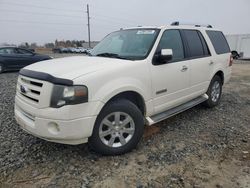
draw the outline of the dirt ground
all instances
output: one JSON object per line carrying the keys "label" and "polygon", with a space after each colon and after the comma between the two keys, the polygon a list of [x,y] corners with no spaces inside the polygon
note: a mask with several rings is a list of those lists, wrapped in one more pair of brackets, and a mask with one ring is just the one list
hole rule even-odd
{"label": "dirt ground", "polygon": [[151,127],[147,127],[144,136],[137,149],[125,155],[112,157],[100,156],[90,151],[86,144],[77,146],[70,146],[46,142],[24,132],[18,127],[13,117],[13,106],[17,73],[7,73],[0,75],[0,187],[88,187],[122,187],[173,187],[180,188],[184,187],[201,188],[205,187],[226,188],[250,188],[250,62],[248,63],[234,63],[233,68],[233,73],[231,81],[224,85],[221,104],[213,109],[208,109],[200,105]]}

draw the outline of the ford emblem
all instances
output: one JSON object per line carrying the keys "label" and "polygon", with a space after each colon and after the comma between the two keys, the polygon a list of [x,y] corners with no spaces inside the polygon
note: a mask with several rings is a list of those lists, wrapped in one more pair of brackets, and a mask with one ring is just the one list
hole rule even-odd
{"label": "ford emblem", "polygon": [[21,85],[20,87],[20,91],[23,93],[27,93],[28,91],[28,90],[25,86]]}

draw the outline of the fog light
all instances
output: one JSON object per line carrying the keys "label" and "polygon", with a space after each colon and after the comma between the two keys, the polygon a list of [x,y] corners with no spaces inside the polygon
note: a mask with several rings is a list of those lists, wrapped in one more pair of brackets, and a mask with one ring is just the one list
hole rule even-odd
{"label": "fog light", "polygon": [[52,134],[56,135],[60,132],[59,125],[58,124],[54,122],[50,122],[48,125],[48,131]]}

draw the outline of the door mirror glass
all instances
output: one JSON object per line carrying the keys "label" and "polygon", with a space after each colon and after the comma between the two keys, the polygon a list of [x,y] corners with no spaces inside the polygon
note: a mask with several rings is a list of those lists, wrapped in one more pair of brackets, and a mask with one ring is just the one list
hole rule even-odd
{"label": "door mirror glass", "polygon": [[173,52],[172,49],[162,49],[161,52],[161,58],[165,60],[165,61],[169,61],[172,60],[173,56]]}

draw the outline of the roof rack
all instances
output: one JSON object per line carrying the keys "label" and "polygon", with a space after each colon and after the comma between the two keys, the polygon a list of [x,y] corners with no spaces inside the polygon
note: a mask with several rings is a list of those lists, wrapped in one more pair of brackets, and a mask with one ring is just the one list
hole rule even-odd
{"label": "roof rack", "polygon": [[202,27],[213,28],[212,25],[207,24],[207,25],[202,24],[198,24],[186,23],[181,23],[178,21],[171,23],[171,26],[188,25],[194,26],[197,27]]}

